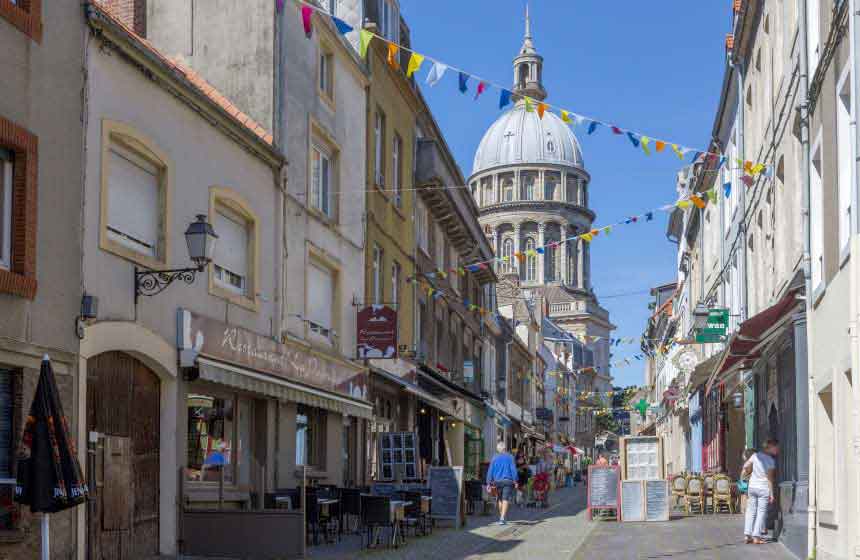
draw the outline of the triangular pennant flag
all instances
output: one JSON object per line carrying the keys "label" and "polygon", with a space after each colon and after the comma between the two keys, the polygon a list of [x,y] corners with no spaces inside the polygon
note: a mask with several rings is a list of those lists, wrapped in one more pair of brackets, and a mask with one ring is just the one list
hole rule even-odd
{"label": "triangular pennant flag", "polygon": [[561,111],[561,117],[563,122],[569,124],[572,122],[569,111]]}
{"label": "triangular pennant flag", "polygon": [[650,155],[651,153],[648,145],[651,139],[647,136],[642,136],[640,139],[642,149],[646,155]]}
{"label": "triangular pennant flag", "polygon": [[727,182],[723,184],[724,196],[724,198],[728,198],[730,196],[731,192],[731,186],[732,188],[731,182]]}
{"label": "triangular pennant flag", "polygon": [[694,205],[700,209],[704,209],[706,207],[706,203],[703,199],[698,196],[694,195],[690,195],[690,199]]}
{"label": "triangular pennant flag", "polygon": [[591,121],[589,126],[588,129],[587,134],[590,135],[594,132],[595,132],[600,123],[596,121]]}
{"label": "triangular pennant flag", "polygon": [[716,203],[717,201],[717,193],[716,189],[709,189],[711,190],[707,191],[708,198],[712,203]]}
{"label": "triangular pennant flag", "polygon": [[751,187],[754,183],[754,181],[752,177],[748,175],[744,175],[741,179],[741,180],[747,187]]}
{"label": "triangular pennant flag", "polygon": [[360,32],[360,36],[359,53],[362,58],[366,58],[368,48],[370,43],[374,37],[374,34],[370,31],[363,29]]}
{"label": "triangular pennant flag", "polygon": [[656,140],[655,143],[655,148],[658,153],[662,152],[665,148],[666,147],[666,143],[664,141],[660,140]]}
{"label": "triangular pennant flag", "polygon": [[511,100],[511,92],[508,90],[502,89],[500,93],[499,104],[499,109],[503,108],[509,104]]}
{"label": "triangular pennant flag", "polygon": [[743,164],[743,170],[749,174],[752,170],[753,163],[750,161],[745,161]]}
{"label": "triangular pennant flag", "polygon": [[591,242],[593,239],[593,237],[591,233],[585,233],[580,236],[583,240],[587,242]]}
{"label": "triangular pennant flag", "polygon": [[538,254],[545,254],[545,249],[542,247],[538,247],[536,250]]}
{"label": "triangular pennant flag", "polygon": [[677,155],[679,159],[683,160],[684,156],[684,150],[680,149],[677,144],[673,144],[671,145],[673,152]]}
{"label": "triangular pennant flag", "polygon": [[399,64],[398,57],[399,45],[392,43],[388,43],[388,49],[387,62],[392,68],[397,69],[399,68]]}
{"label": "triangular pennant flag", "polygon": [[277,12],[282,12],[285,4],[285,0],[276,0],[276,8]]}
{"label": "triangular pennant flag", "polygon": [[685,209],[689,207],[691,204],[689,200],[681,200],[676,203],[676,205],[680,208]]}
{"label": "triangular pennant flag", "polygon": [[646,221],[652,221],[653,219],[653,212],[647,212],[645,215]]}
{"label": "triangular pennant flag", "polygon": [[701,156],[703,155],[702,152],[696,151],[693,156],[691,161],[694,163],[698,161]]}
{"label": "triangular pennant flag", "polygon": [[525,257],[525,255],[521,252],[515,252],[514,256],[520,261],[523,261]]}
{"label": "triangular pennant flag", "polygon": [[639,147],[640,143],[639,139],[637,137],[634,133],[630,132],[627,132],[627,135],[634,147]]}
{"label": "triangular pennant flag", "polygon": [[610,234],[612,230],[612,226],[610,225],[606,226],[603,229],[607,235]]}
{"label": "triangular pennant flag", "polygon": [[431,87],[435,86],[442,78],[449,66],[436,61],[427,76],[426,83]]}
{"label": "triangular pennant flag", "polygon": [[613,133],[617,135],[621,135],[623,132],[619,127],[615,126],[611,126],[611,129]]}
{"label": "triangular pennant flag", "polygon": [[528,97],[524,97],[524,101],[525,109],[528,112],[533,112],[534,110],[532,99]]}
{"label": "triangular pennant flag", "polygon": [[773,167],[769,166],[767,166],[764,171],[764,176],[769,178],[773,176]]}
{"label": "triangular pennant flag", "polygon": [[459,72],[459,91],[464,94],[468,89],[467,83],[469,76],[463,72]]}
{"label": "triangular pennant flag", "polygon": [[346,22],[338,17],[332,16],[332,19],[338,31],[342,36],[354,30],[354,28]]}
{"label": "triangular pennant flag", "polygon": [[751,170],[751,174],[754,175],[760,174],[764,170],[766,166],[763,164],[759,163],[755,165],[754,165]]}
{"label": "triangular pennant flag", "polygon": [[409,60],[406,73],[407,77],[411,77],[415,72],[419,70],[425,58],[424,56],[418,53],[413,52]]}
{"label": "triangular pennant flag", "polygon": [[487,87],[487,83],[483,81],[480,81],[477,88],[476,94],[474,98],[476,101],[480,95],[485,91]]}
{"label": "triangular pennant flag", "polygon": [[544,103],[538,103],[537,110],[540,119],[542,119],[546,110],[548,107],[548,105]]}
{"label": "triangular pennant flag", "polygon": [[304,5],[301,8],[301,13],[304,31],[307,38],[310,38],[312,34],[312,18],[313,10],[310,6]]}

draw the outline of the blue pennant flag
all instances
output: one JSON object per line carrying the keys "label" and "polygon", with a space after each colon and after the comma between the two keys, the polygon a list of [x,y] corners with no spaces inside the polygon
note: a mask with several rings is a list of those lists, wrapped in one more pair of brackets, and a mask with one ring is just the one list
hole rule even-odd
{"label": "blue pennant flag", "polygon": [[731,182],[725,182],[723,186],[724,193],[724,197],[727,198],[730,196],[731,192]]}
{"label": "blue pennant flag", "polygon": [[352,31],[355,29],[343,20],[337,17],[333,16],[332,15],[332,19],[336,27],[340,34],[344,35]]}
{"label": "blue pennant flag", "polygon": [[630,132],[627,132],[627,135],[633,145],[633,146],[638,148],[640,143],[639,140],[634,133]]}
{"label": "blue pennant flag", "polygon": [[591,121],[591,122],[588,128],[587,134],[590,135],[596,130],[599,125],[599,123],[595,121]]}
{"label": "blue pennant flag", "polygon": [[696,151],[698,152],[694,152],[694,154],[692,160],[693,163],[697,162],[698,160],[702,154],[702,152]]}
{"label": "blue pennant flag", "polygon": [[499,105],[499,109],[503,108],[510,103],[511,99],[511,92],[508,90],[502,89],[500,94]]}
{"label": "blue pennant flag", "polygon": [[646,221],[652,221],[653,219],[653,212],[647,212],[645,215]]}
{"label": "blue pennant flag", "polygon": [[468,89],[467,83],[468,79],[468,75],[460,71],[459,76],[459,91],[464,94]]}
{"label": "blue pennant flag", "polygon": [[542,247],[540,247],[536,249],[536,252],[540,254],[544,254],[545,253],[545,249]]}
{"label": "blue pennant flag", "polygon": [[725,163],[727,158],[724,156],[722,157],[721,157],[719,161],[718,168],[722,168]]}

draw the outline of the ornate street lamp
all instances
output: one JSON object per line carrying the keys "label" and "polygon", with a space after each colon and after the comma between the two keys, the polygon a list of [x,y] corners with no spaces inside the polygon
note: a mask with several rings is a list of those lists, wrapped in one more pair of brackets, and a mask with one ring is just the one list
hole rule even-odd
{"label": "ornate street lamp", "polygon": [[177,279],[181,280],[190,285],[195,281],[197,272],[202,272],[211,261],[218,237],[211,225],[206,221],[206,215],[198,214],[197,219],[189,225],[185,233],[186,242],[190,259],[196,266],[191,268],[164,270],[142,270],[135,266],[135,304],[137,304],[140,295],[153,296],[163,291]]}

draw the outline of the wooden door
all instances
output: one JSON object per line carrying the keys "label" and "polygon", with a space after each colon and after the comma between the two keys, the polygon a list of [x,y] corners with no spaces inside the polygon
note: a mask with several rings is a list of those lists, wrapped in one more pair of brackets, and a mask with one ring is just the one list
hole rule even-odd
{"label": "wooden door", "polygon": [[91,443],[90,484],[92,499],[89,511],[88,534],[91,557],[100,560],[120,560],[152,557],[158,555],[159,484],[160,381],[154,373],[138,360],[122,352],[109,352],[90,359],[87,365],[87,424],[89,432],[98,434],[97,443]]}

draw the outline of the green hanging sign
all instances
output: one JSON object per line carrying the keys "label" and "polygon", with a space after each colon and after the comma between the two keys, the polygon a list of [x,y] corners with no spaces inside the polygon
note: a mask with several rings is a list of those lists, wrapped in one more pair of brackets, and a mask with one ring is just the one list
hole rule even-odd
{"label": "green hanging sign", "polygon": [[728,329],[729,313],[729,309],[711,309],[708,313],[707,323],[705,327],[701,329],[696,329],[695,336],[696,343],[712,343],[725,341]]}

